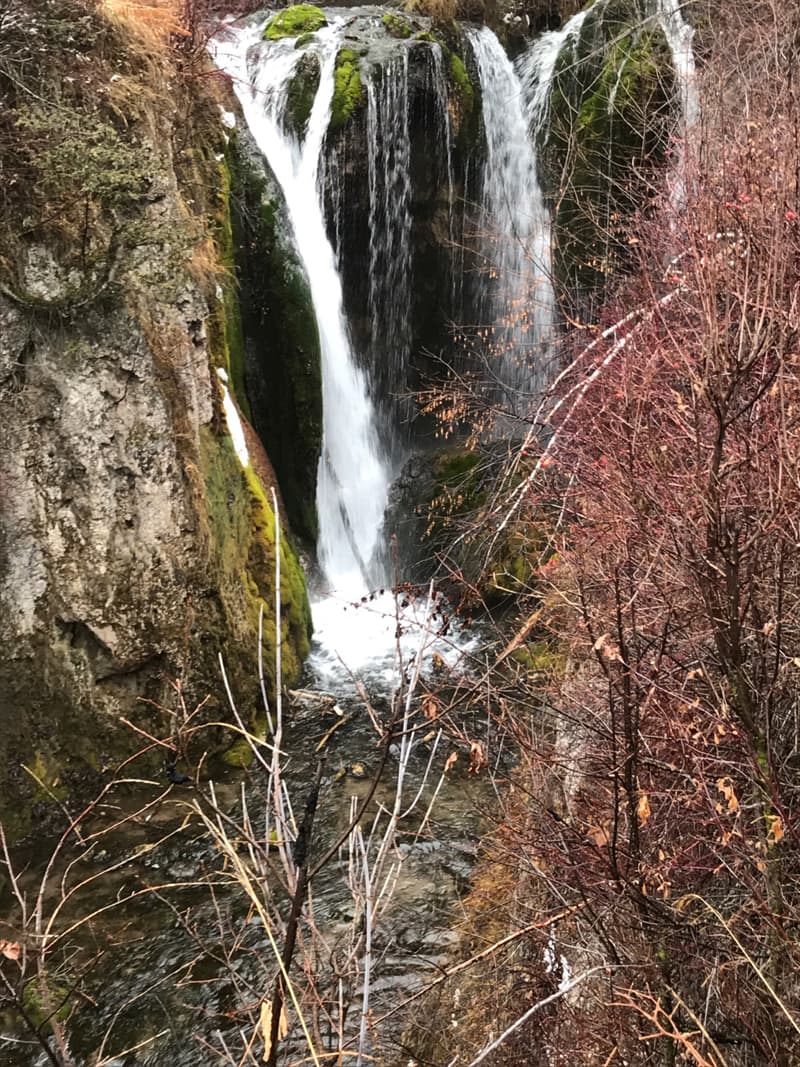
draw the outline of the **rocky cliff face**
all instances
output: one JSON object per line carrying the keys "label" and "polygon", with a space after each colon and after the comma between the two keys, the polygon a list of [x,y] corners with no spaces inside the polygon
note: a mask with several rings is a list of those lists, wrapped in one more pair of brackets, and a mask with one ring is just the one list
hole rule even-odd
{"label": "rocky cliff face", "polygon": [[[190,64],[202,62],[194,52],[179,56],[164,36],[152,38],[70,0],[57,4],[37,1],[15,7],[10,36],[0,50],[0,83],[7,105],[0,135],[0,153],[5,178],[0,273],[0,634],[0,795],[16,797],[17,831],[30,827],[31,801],[61,795],[90,771],[102,772],[139,745],[121,717],[167,732],[177,706],[170,679],[179,679],[189,708],[211,693],[211,715],[220,689],[216,653],[221,652],[247,715],[252,713],[259,609],[266,609],[265,630],[271,635],[276,522],[269,498],[271,470],[252,431],[245,427],[251,462],[242,466],[224,414],[218,367],[234,382],[241,329],[234,281],[220,262],[229,225],[220,110],[207,91],[189,91]],[[295,676],[307,648],[310,622],[302,573],[286,536],[281,540],[285,682]],[[56,80],[63,92],[58,105],[29,105],[32,95],[50,100]],[[275,636],[269,636],[264,659],[269,664]],[[18,88],[21,70],[31,83]]]}

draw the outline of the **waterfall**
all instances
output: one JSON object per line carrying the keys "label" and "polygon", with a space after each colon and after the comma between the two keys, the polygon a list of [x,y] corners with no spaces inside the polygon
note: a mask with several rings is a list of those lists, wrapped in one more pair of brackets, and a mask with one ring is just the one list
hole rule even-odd
{"label": "waterfall", "polygon": [[687,132],[696,128],[700,118],[700,105],[696,82],[695,62],[692,43],[694,34],[693,28],[687,24],[683,17],[679,0],[657,0],[657,15],[668,43],[679,88],[684,126]]}
{"label": "waterfall", "polygon": [[541,135],[546,136],[551,87],[556,63],[563,49],[567,46],[574,48],[589,9],[584,9],[568,20],[561,29],[543,33],[536,40],[514,63],[526,97],[526,111],[532,137],[536,138]]}
{"label": "waterfall", "polygon": [[552,335],[554,299],[550,273],[550,221],[538,181],[535,149],[529,136],[526,102],[522,83],[496,35],[486,27],[468,32],[481,80],[483,115],[487,141],[487,158],[484,172],[483,197],[487,232],[483,238],[487,275],[487,302],[482,312],[489,327],[490,369],[508,408],[524,416],[527,400],[541,388],[548,376],[547,360]]}
{"label": "waterfall", "polygon": [[353,598],[380,582],[380,533],[388,494],[389,470],[378,440],[373,409],[364,376],[354,362],[342,307],[342,290],[334,253],[326,232],[320,176],[320,160],[329,121],[335,68],[341,30],[337,22],[317,33],[312,46],[320,60],[320,81],[302,145],[283,128],[282,119],[290,78],[303,53],[295,49],[295,40],[261,41],[259,27],[233,30],[230,42],[216,45],[216,60],[232,77],[252,135],[267,159],[284,193],[298,251],[308,278],[320,338],[322,357],[323,433],[316,499],[320,530],[318,545],[319,561],[328,583],[336,591]]}
{"label": "waterfall", "polygon": [[411,338],[411,279],[410,144],[408,83],[408,49],[402,48],[386,62],[384,67],[367,78],[367,148],[369,188],[369,298],[371,365],[381,398],[393,407],[388,423],[394,425],[397,413],[407,420],[410,413],[410,399],[407,395],[406,377],[410,360]]}
{"label": "waterfall", "polygon": [[434,42],[430,48],[431,66],[431,87],[435,105],[436,138],[438,143],[444,146],[445,151],[444,162],[445,166],[443,178],[448,192],[448,235],[450,250],[450,306],[453,317],[460,306],[463,292],[464,250],[463,242],[456,242],[455,233],[455,182],[452,147],[453,133],[450,111],[450,103],[442,47]]}

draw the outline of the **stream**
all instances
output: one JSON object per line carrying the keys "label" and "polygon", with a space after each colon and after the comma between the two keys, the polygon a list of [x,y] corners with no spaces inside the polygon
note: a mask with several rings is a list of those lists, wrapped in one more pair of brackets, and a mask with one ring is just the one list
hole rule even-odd
{"label": "stream", "polygon": [[[153,807],[97,841],[89,852],[71,845],[56,866],[49,890],[55,902],[59,878],[68,886],[120,864],[70,901],[61,916],[61,927],[149,885],[172,887],[119,904],[76,932],[53,958],[64,966],[51,983],[57,991],[94,951],[101,955],[70,1022],[70,1048],[79,1067],[188,1066],[226,1062],[223,1049],[243,1051],[251,1034],[238,1012],[269,995],[274,979],[274,954],[264,926],[196,815],[178,832],[199,796],[192,786],[121,786],[82,828],[85,837],[124,814]],[[353,801],[366,798],[380,759],[378,735],[356,687],[367,695],[375,716],[385,721],[402,670],[407,677],[424,645],[425,674],[443,672],[449,664],[465,680],[480,664],[480,634],[459,630],[441,601],[423,630],[424,602],[404,597],[399,607],[389,592],[362,603],[325,599],[316,605],[317,632],[302,691],[287,708],[284,738],[286,790],[298,819],[306,802],[322,749],[326,758],[310,857],[318,857],[347,829]],[[395,1008],[450,963],[457,939],[458,901],[468,884],[482,818],[492,788],[485,777],[470,778],[463,749],[446,777],[441,774],[449,755],[458,749],[431,729],[420,730],[407,762],[406,803],[422,790],[414,815],[401,821],[392,850],[394,881],[389,904],[375,926],[371,1010],[376,1016]],[[312,881],[313,920],[330,959],[318,959],[319,989],[332,998],[334,1016],[339,1010],[331,963],[352,942],[355,905],[347,876],[352,858],[344,848]],[[243,796],[256,826],[265,777],[256,764],[248,774],[215,764],[212,775],[202,774],[200,792],[239,823]],[[10,1067],[45,1067],[48,1062],[6,1018],[2,1062]],[[398,753],[393,752],[361,822],[367,828],[380,808],[391,810],[397,785]],[[393,1048],[409,1018],[402,1010],[379,1027],[381,1063],[405,1062]],[[358,1021],[356,981],[342,986],[350,1003],[343,1032],[352,1037]],[[295,1025],[279,1063],[300,1058],[304,1045]],[[322,1049],[338,1047],[335,1031],[316,1035]],[[273,850],[270,867],[276,888],[283,876]],[[426,723],[418,702],[414,722]]]}

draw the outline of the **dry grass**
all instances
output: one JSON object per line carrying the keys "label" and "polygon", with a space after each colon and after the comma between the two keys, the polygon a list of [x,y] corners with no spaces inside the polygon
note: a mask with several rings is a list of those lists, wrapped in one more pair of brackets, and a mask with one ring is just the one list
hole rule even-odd
{"label": "dry grass", "polygon": [[183,26],[181,6],[174,0],[161,0],[161,2],[148,4],[140,3],[135,0],[102,0],[101,8],[109,19],[122,25],[130,32],[154,46],[162,49],[168,46],[173,37],[189,37],[189,31]]}
{"label": "dry grass", "polygon": [[188,265],[188,271],[202,293],[209,300],[214,298],[216,286],[225,279],[230,277],[230,271],[222,264],[217,243],[208,235],[194,247]]}
{"label": "dry grass", "polygon": [[449,23],[461,13],[461,5],[458,0],[408,0],[406,7],[410,12],[431,17],[435,23]]}

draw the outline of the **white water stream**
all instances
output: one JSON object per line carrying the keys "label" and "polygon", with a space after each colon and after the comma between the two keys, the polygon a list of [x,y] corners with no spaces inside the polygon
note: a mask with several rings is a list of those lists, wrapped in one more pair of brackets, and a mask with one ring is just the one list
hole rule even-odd
{"label": "white water stream", "polygon": [[676,215],[684,208],[688,191],[688,170],[691,155],[699,126],[701,113],[693,48],[694,29],[684,20],[679,0],[656,0],[656,15],[663,30],[670,50],[680,99],[682,119],[682,143],[678,146],[673,173],[671,196],[671,204]]}
{"label": "white water stream", "polygon": [[523,88],[527,118],[531,135],[536,138],[541,132],[546,135],[545,127],[548,120],[551,88],[557,60],[565,47],[573,47],[580,34],[588,9],[584,9],[568,20],[561,29],[543,33],[516,60],[514,65]]}
{"label": "white water stream", "polygon": [[539,390],[549,376],[548,361],[554,318],[554,296],[551,281],[551,238],[550,221],[538,180],[535,150],[529,134],[525,90],[511,62],[495,34],[485,27],[467,31],[480,74],[483,114],[487,143],[483,198],[487,231],[484,240],[489,300],[483,312],[491,331],[490,350],[497,382],[510,409],[524,414],[527,400]]}

